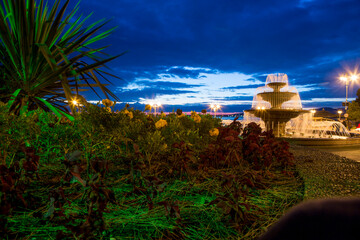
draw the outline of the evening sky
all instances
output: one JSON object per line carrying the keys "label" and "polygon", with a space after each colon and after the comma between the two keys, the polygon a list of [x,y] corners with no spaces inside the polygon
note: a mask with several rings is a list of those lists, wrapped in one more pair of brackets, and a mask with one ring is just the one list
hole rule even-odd
{"label": "evening sky", "polygon": [[[110,87],[122,102],[137,103],[162,102],[167,112],[179,108],[200,110],[211,103],[220,103],[225,111],[240,111],[249,108],[256,88],[264,85],[267,74],[280,72],[288,75],[290,85],[297,88],[305,108],[330,106],[336,108],[340,107],[345,98],[345,85],[337,79],[343,72],[355,70],[360,62],[360,0],[184,0],[82,0],[79,6],[79,13],[89,14],[93,11],[92,22],[102,18],[111,19],[106,28],[117,26],[115,32],[101,43],[105,45],[110,44],[107,53],[115,55],[127,51],[124,55],[108,64],[114,74],[123,79],[110,79],[115,84]],[[360,84],[350,85],[349,98],[353,99]],[[95,95],[87,94],[87,100],[98,100]],[[72,1],[70,8],[76,4]]]}

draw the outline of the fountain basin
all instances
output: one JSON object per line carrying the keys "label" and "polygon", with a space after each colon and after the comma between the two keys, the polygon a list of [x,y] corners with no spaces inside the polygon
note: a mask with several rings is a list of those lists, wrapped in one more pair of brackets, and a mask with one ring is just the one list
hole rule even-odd
{"label": "fountain basin", "polygon": [[303,146],[342,146],[359,145],[360,148],[360,138],[348,138],[344,139],[328,138],[290,138],[282,137],[278,139],[284,140],[290,143]]}
{"label": "fountain basin", "polygon": [[273,134],[277,137],[285,136],[285,127],[287,122],[291,119],[295,118],[301,114],[310,112],[308,110],[286,109],[274,109],[256,110],[252,109],[243,111],[251,114],[259,118],[264,122],[266,127],[266,131],[273,130]]}

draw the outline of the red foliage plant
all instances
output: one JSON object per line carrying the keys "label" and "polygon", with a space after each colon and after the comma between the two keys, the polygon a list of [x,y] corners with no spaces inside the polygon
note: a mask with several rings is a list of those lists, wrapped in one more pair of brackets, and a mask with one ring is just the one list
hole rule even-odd
{"label": "red foliage plant", "polygon": [[239,138],[242,128],[240,123],[236,122],[236,118],[229,126],[225,126],[219,127],[219,134],[217,137],[215,142],[209,144],[205,151],[200,154],[200,168],[206,170],[209,168],[222,168],[237,165],[242,161],[242,151],[243,147],[242,143],[242,139]]}
{"label": "red foliage plant", "polygon": [[294,158],[293,155],[289,151],[289,144],[284,141],[278,141],[274,136],[271,131],[267,132],[263,132],[260,126],[254,122],[250,123],[242,130],[241,124],[235,120],[228,126],[223,126],[219,128],[219,134],[216,140],[209,145],[200,155],[200,163],[199,168],[204,169],[213,168],[217,169],[227,167],[235,166],[245,162],[249,163],[254,170],[264,170],[270,168],[274,163],[278,163],[283,169],[291,165]]}
{"label": "red foliage plant", "polygon": [[245,127],[241,136],[243,139],[243,155],[245,160],[250,163],[255,170],[262,170],[270,168],[274,163],[279,163],[282,168],[293,165],[293,154],[289,152],[289,146],[288,142],[284,141],[278,141],[273,135],[271,130],[266,132],[261,132],[261,128],[258,124],[254,123],[250,123]]}

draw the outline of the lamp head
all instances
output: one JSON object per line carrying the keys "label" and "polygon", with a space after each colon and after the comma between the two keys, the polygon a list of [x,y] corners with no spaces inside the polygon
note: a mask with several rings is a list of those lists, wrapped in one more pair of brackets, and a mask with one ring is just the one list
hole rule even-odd
{"label": "lamp head", "polygon": [[351,81],[356,81],[358,79],[358,75],[353,74],[353,75],[350,76]]}
{"label": "lamp head", "polygon": [[347,77],[343,76],[342,75],[339,79],[342,81],[347,81],[349,79]]}

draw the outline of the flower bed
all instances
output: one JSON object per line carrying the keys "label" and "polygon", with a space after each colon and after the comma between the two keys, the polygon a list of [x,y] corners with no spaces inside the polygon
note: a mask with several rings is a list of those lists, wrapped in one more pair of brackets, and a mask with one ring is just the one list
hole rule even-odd
{"label": "flower bed", "polygon": [[78,239],[98,239],[102,237],[117,239],[209,239],[236,238],[251,239],[256,237],[288,208],[302,199],[302,184],[296,176],[292,162],[293,158],[287,143],[277,141],[271,133],[262,133],[258,125],[252,123],[244,128],[237,120],[228,126],[221,126],[220,120],[209,115],[192,112],[191,116],[185,116],[180,110],[166,116],[162,114],[156,116],[128,107],[114,114],[110,102],[106,108],[89,105],[76,114],[74,123],[39,110],[18,116],[1,114],[0,119],[1,201],[1,230],[10,238],[22,238],[30,235],[37,238]]}

